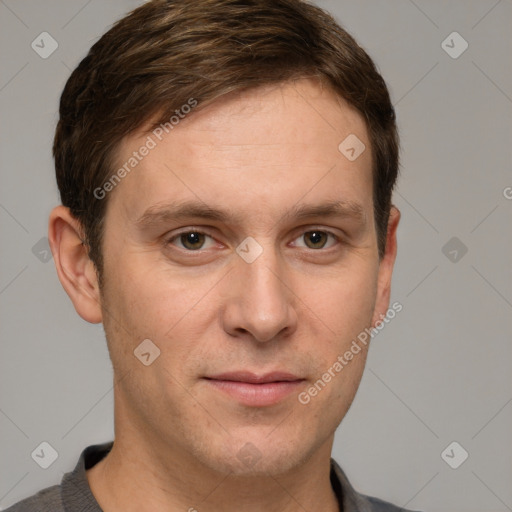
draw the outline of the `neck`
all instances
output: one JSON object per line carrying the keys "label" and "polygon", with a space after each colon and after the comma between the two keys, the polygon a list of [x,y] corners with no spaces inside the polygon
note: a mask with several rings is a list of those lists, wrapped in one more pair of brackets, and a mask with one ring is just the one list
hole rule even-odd
{"label": "neck", "polygon": [[123,430],[123,435],[116,435],[113,448],[106,457],[86,473],[92,492],[104,512],[129,511],[196,511],[223,512],[238,511],[293,512],[307,510],[339,511],[338,502],[330,483],[330,456],[333,438],[329,439],[310,459],[286,472],[278,475],[249,475],[220,474],[199,461],[189,453],[182,453],[180,447],[162,443],[140,435],[143,429]]}

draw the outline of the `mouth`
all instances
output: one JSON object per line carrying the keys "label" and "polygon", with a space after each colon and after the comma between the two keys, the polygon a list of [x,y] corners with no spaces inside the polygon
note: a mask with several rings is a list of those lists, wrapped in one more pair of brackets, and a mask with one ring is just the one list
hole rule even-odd
{"label": "mouth", "polygon": [[277,371],[259,375],[251,372],[241,371],[220,374],[203,378],[214,389],[245,405],[255,407],[264,407],[274,405],[282,401],[301,386],[305,380],[302,378],[287,372]]}

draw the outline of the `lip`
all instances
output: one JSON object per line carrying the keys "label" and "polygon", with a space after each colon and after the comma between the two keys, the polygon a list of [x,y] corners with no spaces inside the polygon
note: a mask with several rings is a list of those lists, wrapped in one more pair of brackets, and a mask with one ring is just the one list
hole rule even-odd
{"label": "lip", "polygon": [[220,374],[203,378],[209,385],[235,399],[245,405],[255,407],[262,407],[274,405],[280,402],[292,393],[297,391],[297,388],[306,380],[287,372],[276,371],[265,374],[258,375],[251,372],[241,371]]}

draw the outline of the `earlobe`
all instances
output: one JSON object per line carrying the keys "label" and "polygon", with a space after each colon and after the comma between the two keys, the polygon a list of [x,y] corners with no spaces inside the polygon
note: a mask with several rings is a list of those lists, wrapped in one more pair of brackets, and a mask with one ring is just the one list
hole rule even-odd
{"label": "earlobe", "polygon": [[92,323],[100,323],[102,319],[100,296],[97,276],[94,265],[88,255],[88,248],[83,242],[81,225],[72,215],[67,207],[61,205],[54,208],[49,216],[48,236],[59,279],[63,287],[70,298],[78,314],[86,321]]}
{"label": "earlobe", "polygon": [[372,326],[386,315],[389,305],[390,299],[392,274],[397,252],[397,230],[401,214],[398,209],[392,204],[388,221],[386,244],[385,252],[380,262],[379,266],[376,302],[372,322]]}

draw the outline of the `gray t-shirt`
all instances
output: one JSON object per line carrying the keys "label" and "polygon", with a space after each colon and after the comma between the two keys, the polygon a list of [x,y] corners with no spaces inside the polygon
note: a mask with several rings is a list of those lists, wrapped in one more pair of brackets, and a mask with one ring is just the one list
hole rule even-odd
{"label": "gray t-shirt", "polygon": [[[8,508],[5,512],[103,512],[90,489],[85,472],[106,456],[112,447],[113,442],[103,444],[88,446],[81,454],[77,464],[72,472],[67,473],[63,476],[61,484],[48,487]],[[354,490],[343,471],[335,461],[331,458],[331,484],[340,504],[340,512],[412,512],[376,498],[370,497],[360,494]]]}

